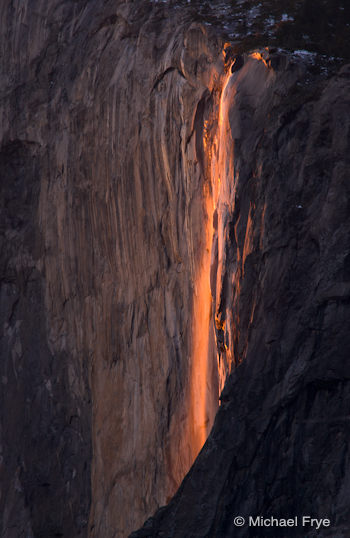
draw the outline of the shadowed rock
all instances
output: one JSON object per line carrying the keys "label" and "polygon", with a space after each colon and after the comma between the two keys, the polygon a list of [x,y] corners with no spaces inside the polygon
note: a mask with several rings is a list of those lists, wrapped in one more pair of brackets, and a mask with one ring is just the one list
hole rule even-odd
{"label": "shadowed rock", "polygon": [[244,64],[244,59],[242,55],[237,55],[239,56],[236,56],[232,64],[231,69],[231,73],[235,73],[236,72],[242,68]]}

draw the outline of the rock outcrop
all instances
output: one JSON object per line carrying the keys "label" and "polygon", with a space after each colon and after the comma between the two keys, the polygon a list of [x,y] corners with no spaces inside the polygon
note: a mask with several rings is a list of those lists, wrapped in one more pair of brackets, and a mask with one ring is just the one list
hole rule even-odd
{"label": "rock outcrop", "polygon": [[169,507],[160,511],[134,536],[240,536],[232,526],[233,515],[297,515],[303,512],[331,518],[333,535],[347,536],[348,448],[348,387],[349,231],[347,175],[349,134],[348,67],[329,78],[290,54],[262,51],[251,54],[226,44],[219,28],[196,21],[193,9],[182,3],[55,0],[54,1],[3,1],[2,38],[0,164],[1,190],[1,334],[2,344],[0,409],[1,429],[1,535],[7,538],[64,536],[125,537],[173,496],[209,434],[218,405],[219,389],[225,385],[212,433]]}

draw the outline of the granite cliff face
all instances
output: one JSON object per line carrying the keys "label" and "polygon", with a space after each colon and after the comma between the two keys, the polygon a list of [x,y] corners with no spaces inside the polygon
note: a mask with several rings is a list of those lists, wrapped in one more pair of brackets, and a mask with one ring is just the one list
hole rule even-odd
{"label": "granite cliff face", "polygon": [[[254,66],[250,59],[235,77],[228,114],[232,140],[234,173],[231,177],[231,204],[222,210],[222,266],[216,314],[222,334],[222,359],[230,353],[238,366],[226,383],[213,429],[204,447],[171,503],[146,522],[144,528],[131,536],[203,537],[242,536],[331,536],[344,537],[349,535],[349,430],[348,426],[349,392],[349,288],[347,271],[349,252],[349,113],[349,66],[343,67],[336,76],[327,81],[310,77],[305,67],[282,55],[271,55],[264,65]],[[234,527],[234,516],[286,517],[295,516],[329,517],[332,528],[302,528]]]}
{"label": "granite cliff face", "polygon": [[201,129],[205,97],[218,83],[223,66],[219,42],[185,19],[181,11],[174,17],[145,3],[141,5],[66,2],[5,4],[2,37],[4,63],[2,77],[1,171],[3,200],[2,317],[4,359],[2,363],[2,446],[3,452],[2,535],[50,536],[59,535],[124,536],[174,493],[204,441],[218,403],[218,386],[214,345],[207,371],[213,378],[213,387],[203,408],[190,381],[192,334],[191,322],[196,275],[202,262],[203,224],[207,216],[203,201],[203,173],[196,152],[196,128]]}
{"label": "granite cliff face", "polygon": [[1,382],[1,532],[3,536],[125,537],[172,497],[196,457],[211,428],[218,405],[219,389],[225,386],[211,436],[174,499],[134,536],[232,536],[232,515],[309,513],[331,518],[339,536],[347,536],[348,448],[348,394],[349,222],[347,167],[349,150],[349,68],[329,78],[304,61],[288,53],[263,51],[241,55],[222,38],[220,29],[195,21],[193,11],[175,3],[62,1],[3,2],[1,96],[1,317],[2,339]]}

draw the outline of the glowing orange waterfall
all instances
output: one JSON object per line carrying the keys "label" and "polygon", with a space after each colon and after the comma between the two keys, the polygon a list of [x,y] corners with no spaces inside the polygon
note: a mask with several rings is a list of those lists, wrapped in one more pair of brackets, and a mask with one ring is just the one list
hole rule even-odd
{"label": "glowing orange waterfall", "polygon": [[[218,312],[220,303],[223,268],[225,264],[225,242],[226,244],[225,232],[227,220],[234,205],[235,188],[234,167],[234,142],[232,138],[229,116],[229,111],[233,105],[236,92],[236,82],[229,69],[224,82],[220,100],[219,114],[218,133],[214,141],[215,149],[212,156],[211,163],[211,177],[214,200],[214,206],[217,216],[217,227],[215,240],[217,241],[217,265],[215,299],[215,312]],[[230,372],[233,359],[230,350],[225,344],[221,352],[225,354],[225,360],[218,360],[219,393],[222,390],[227,376]],[[215,320],[216,328],[225,331],[226,320],[216,315]]]}
{"label": "glowing orange waterfall", "polygon": [[210,329],[212,306],[212,297],[210,287],[210,274],[211,248],[213,232],[212,218],[213,212],[213,201],[208,188],[205,193],[205,205],[207,216],[205,230],[205,246],[200,263],[198,274],[195,284],[195,291],[193,315],[193,335],[191,381],[191,407],[192,415],[191,419],[192,429],[192,451],[193,457],[196,457],[203,445],[208,435],[212,422],[214,413],[210,405],[210,397],[208,394],[211,390],[209,379],[210,362],[210,354],[213,353],[213,346],[210,346]]}
{"label": "glowing orange waterfall", "polygon": [[[203,139],[205,178],[202,196],[202,226],[199,257],[194,261],[195,268],[191,337],[188,392],[177,421],[173,421],[170,436],[176,438],[176,442],[170,446],[169,459],[169,472],[170,489],[174,492],[197,456],[208,436],[219,404],[219,396],[234,365],[240,359],[234,357],[234,344],[238,337],[237,328],[237,313],[229,306],[233,294],[239,293],[239,280],[232,268],[232,263],[240,264],[248,254],[251,248],[251,217],[249,212],[243,253],[235,249],[235,261],[225,259],[229,252],[232,257],[232,239],[228,235],[232,230],[237,180],[239,171],[234,165],[234,140],[241,137],[240,101],[237,88],[245,95],[262,75],[266,81],[266,61],[261,53],[254,53],[241,58],[234,58],[231,46],[227,43],[223,52],[225,71],[220,80],[213,77],[212,95],[221,95],[207,110],[203,127]],[[232,73],[231,67],[238,63]],[[198,251],[197,244],[193,251]]]}
{"label": "glowing orange waterfall", "polygon": [[[230,71],[225,76],[220,102],[218,128],[211,147],[207,146],[208,140],[204,137],[204,145],[210,165],[211,189],[207,182],[204,189],[204,201],[206,216],[204,231],[204,247],[195,282],[195,290],[193,314],[193,334],[191,380],[191,419],[192,429],[191,436],[193,458],[197,455],[206,440],[210,430],[218,404],[218,391],[213,395],[213,365],[216,361],[216,348],[214,343],[213,308],[213,299],[210,286],[211,253],[214,235],[213,220],[214,210],[218,210],[218,245],[218,264],[217,287],[221,281],[221,274],[224,252],[223,229],[225,215],[231,202],[231,191],[230,186],[233,180],[233,152],[228,115],[228,107],[232,99],[233,94],[230,85]],[[219,378],[219,387],[220,391],[227,373],[221,370],[218,362]],[[219,288],[215,296],[219,297]]]}

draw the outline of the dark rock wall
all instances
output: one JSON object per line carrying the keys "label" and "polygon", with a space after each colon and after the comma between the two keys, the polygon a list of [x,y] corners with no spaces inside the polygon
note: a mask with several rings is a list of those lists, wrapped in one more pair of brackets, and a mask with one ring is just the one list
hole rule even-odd
{"label": "dark rock wall", "polygon": [[[67,22],[65,18],[58,20],[56,6],[51,2],[51,10],[41,2],[25,3],[2,2],[1,35],[1,137],[0,160],[1,218],[1,407],[1,466],[0,535],[6,537],[86,536],[90,501],[91,429],[90,391],[88,387],[88,366],[82,357],[78,361],[71,348],[64,343],[58,345],[48,302],[60,300],[49,286],[46,263],[50,256],[57,264],[58,252],[50,252],[45,237],[53,216],[40,214],[41,189],[47,181],[59,181],[60,175],[52,149],[58,121],[54,108],[54,59],[59,48],[57,36]],[[54,322],[62,328],[63,315]],[[63,302],[57,304],[57,310],[64,311]]]}
{"label": "dark rock wall", "polygon": [[[197,129],[203,130],[203,104],[214,88],[219,88],[222,68],[221,45],[201,27],[191,24],[181,9],[148,3],[69,1],[2,3],[1,173],[3,233],[2,279],[3,351],[2,370],[3,535],[76,536],[80,533],[97,537],[125,536],[174,493],[198,452],[188,415],[191,355],[191,319],[196,275],[203,248],[203,223],[207,217],[203,201],[203,167],[196,154]],[[209,370],[214,386],[209,404],[209,430],[218,401],[215,348]]]}

